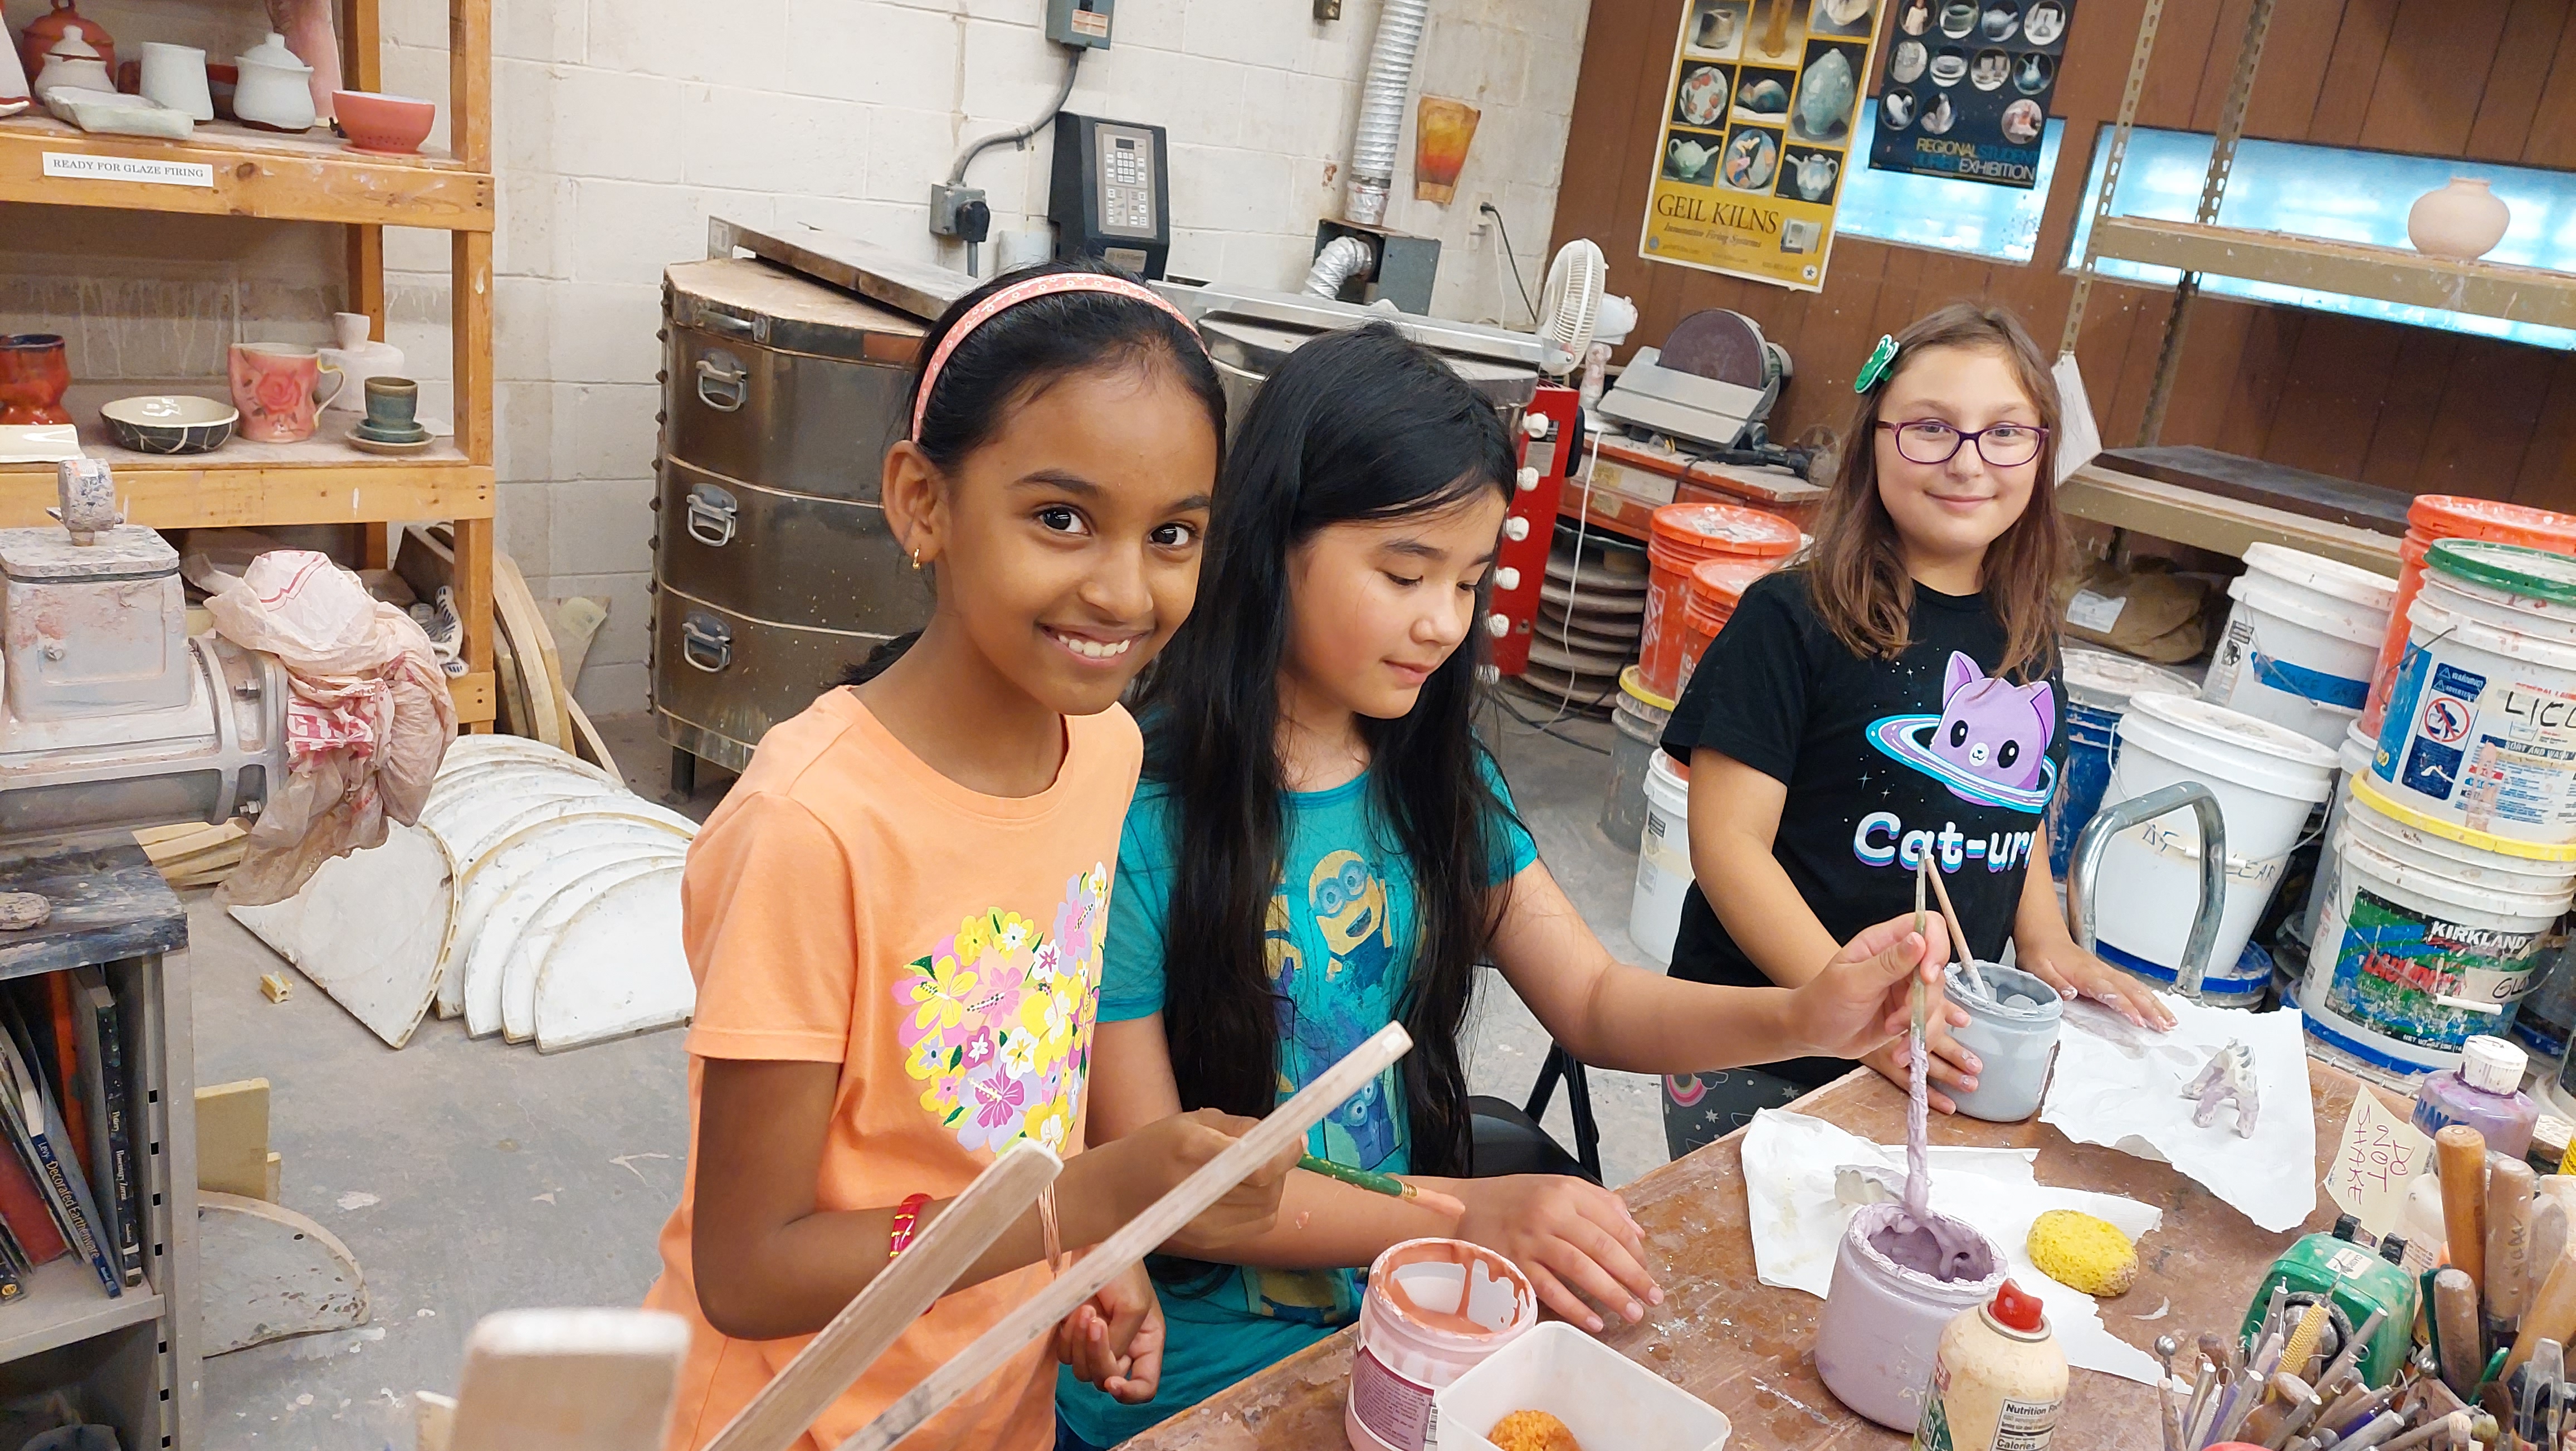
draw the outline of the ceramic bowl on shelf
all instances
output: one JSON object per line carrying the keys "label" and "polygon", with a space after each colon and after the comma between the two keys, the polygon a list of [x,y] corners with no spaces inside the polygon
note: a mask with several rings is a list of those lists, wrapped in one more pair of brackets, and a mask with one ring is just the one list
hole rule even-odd
{"label": "ceramic bowl on shelf", "polygon": [[416,154],[433,127],[437,107],[430,101],[380,93],[337,91],[333,93],[333,112],[352,149],[386,154]]}
{"label": "ceramic bowl on shelf", "polygon": [[192,395],[145,395],[114,400],[100,410],[114,442],[122,448],[146,454],[175,455],[206,453],[229,441],[240,414],[231,404]]}

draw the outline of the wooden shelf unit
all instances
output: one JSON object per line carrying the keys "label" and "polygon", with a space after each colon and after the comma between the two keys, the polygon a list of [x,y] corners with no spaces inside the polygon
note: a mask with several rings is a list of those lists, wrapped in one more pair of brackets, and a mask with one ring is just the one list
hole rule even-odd
{"label": "wooden shelf unit", "polygon": [[2094,246],[2096,256],[2305,289],[2365,297],[2384,302],[2559,327],[2576,327],[2576,274],[2523,266],[2437,257],[2405,249],[2282,233],[2121,216],[2097,225]]}
{"label": "wooden shelf unit", "polygon": [[[351,150],[324,129],[292,136],[223,123],[204,124],[187,140],[90,135],[34,112],[0,121],[0,204],[58,205],[247,217],[337,225],[346,229],[350,311],[367,313],[382,338],[385,320],[383,226],[449,231],[454,434],[421,455],[391,458],[361,453],[338,439],[334,422],[304,445],[259,445],[236,440],[209,454],[180,458],[135,454],[107,444],[94,409],[73,405],[87,451],[111,464],[134,522],[162,529],[337,523],[367,524],[366,565],[386,567],[403,523],[452,520],[458,548],[457,595],[467,673],[451,683],[461,724],[487,731],[495,717],[491,570],[494,537],[492,256],[496,210],[491,147],[491,0],[450,0],[449,155],[385,156]],[[211,185],[177,185],[45,174],[47,154],[208,165]],[[344,0],[338,17],[348,89],[380,89],[381,50],[377,0]],[[0,465],[0,525],[40,523],[56,492],[52,465]]]}

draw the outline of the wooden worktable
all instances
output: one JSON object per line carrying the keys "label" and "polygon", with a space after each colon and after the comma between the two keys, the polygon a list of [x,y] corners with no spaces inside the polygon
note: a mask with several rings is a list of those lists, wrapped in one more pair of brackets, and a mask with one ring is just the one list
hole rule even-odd
{"label": "wooden worktable", "polygon": [[[1735,1425],[1729,1451],[1894,1448],[1908,1443],[1845,1410],[1817,1378],[1811,1351],[1821,1300],[1798,1291],[1763,1287],[1755,1276],[1738,1132],[1641,1177],[1621,1192],[1647,1234],[1649,1262],[1667,1297],[1642,1324],[1609,1331],[1606,1342],[1723,1411]],[[2103,1303],[2103,1319],[2116,1336],[2151,1352],[2157,1334],[2171,1334],[2188,1346],[2201,1330],[2232,1332],[2241,1319],[2260,1271],[2298,1236],[2268,1233],[2169,1167],[2095,1146],[2076,1145],[2036,1120],[2010,1126],[1935,1117],[1933,1143],[2040,1148],[2036,1171],[2041,1183],[2119,1193],[2163,1209],[2163,1226],[2141,1242],[2142,1276],[2128,1296]],[[1346,1330],[1128,1443],[1126,1451],[1340,1451],[1351,1344]],[[2160,1421],[2151,1388],[2101,1373],[2076,1371],[2056,1444],[2084,1448],[2158,1447]],[[1905,1097],[1876,1074],[1861,1069],[1794,1105],[1880,1143],[1903,1141]],[[2317,1126],[2317,1176],[2321,1179],[2360,1083],[2313,1059],[2309,1064]],[[2323,1193],[2302,1234],[2330,1227],[2337,1212]]]}

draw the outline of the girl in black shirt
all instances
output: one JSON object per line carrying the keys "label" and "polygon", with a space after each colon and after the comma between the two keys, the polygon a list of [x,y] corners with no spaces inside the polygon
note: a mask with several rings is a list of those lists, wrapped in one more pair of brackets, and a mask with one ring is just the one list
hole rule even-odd
{"label": "girl in black shirt", "polygon": [[[2042,813],[2064,764],[2063,718],[2051,597],[2065,548],[2052,486],[2059,400],[2047,362],[2009,313],[1959,304],[1932,313],[1882,345],[1863,370],[1843,463],[1819,512],[1814,548],[1796,565],[1754,584],[1698,666],[1663,736],[1664,749],[1690,764],[1690,837],[1696,884],[1685,903],[1671,971],[1698,982],[1795,985],[1809,978],[1861,927],[1911,909],[1917,861],[1930,851],[1977,956],[1994,961],[2010,939],[2020,964],[2069,996],[2094,996],[2144,1027],[2169,1028],[2172,1018],[2147,989],[2078,948],[2057,908]],[[1668,1077],[1665,1110],[1668,1144],[1676,1157],[1849,1070],[1842,1059],[1797,1059],[1755,1069]],[[1933,1107],[1953,1110],[1943,1088],[1972,1089],[1980,1064],[1947,1031],[1967,1016],[1946,1004],[1931,1032]],[[1862,1060],[1903,1086],[1907,1051],[1901,1038]]]}

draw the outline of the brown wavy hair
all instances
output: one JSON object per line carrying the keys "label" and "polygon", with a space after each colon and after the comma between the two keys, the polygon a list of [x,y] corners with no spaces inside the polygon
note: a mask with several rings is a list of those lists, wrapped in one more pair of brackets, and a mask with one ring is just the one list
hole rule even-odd
{"label": "brown wavy hair", "polygon": [[2049,362],[2013,313],[1961,301],[1942,307],[1897,333],[1898,355],[1886,374],[1860,397],[1843,440],[1839,466],[1814,521],[1814,543],[1803,566],[1816,610],[1840,642],[1861,656],[1893,660],[1911,644],[1909,622],[1915,587],[1901,560],[1894,524],[1879,494],[1876,449],[1881,403],[1893,380],[1930,348],[1964,348],[1990,351],[2005,357],[2047,431],[2035,464],[2034,486],[2021,516],[1987,548],[1981,591],[2006,634],[2005,659],[1996,672],[2025,684],[2054,668],[2057,636],[2055,592],[2069,549],[2054,490],[2062,407]]}

